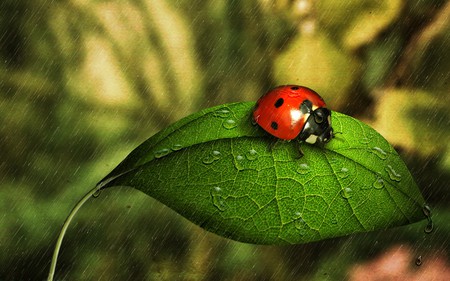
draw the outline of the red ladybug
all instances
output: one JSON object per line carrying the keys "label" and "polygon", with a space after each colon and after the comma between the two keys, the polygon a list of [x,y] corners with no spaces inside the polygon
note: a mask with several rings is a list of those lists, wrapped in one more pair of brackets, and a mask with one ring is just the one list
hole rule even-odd
{"label": "red ladybug", "polygon": [[296,138],[301,141],[305,141],[309,143],[322,145],[330,141],[333,137],[333,130],[331,126],[331,111],[327,109],[324,100],[314,91],[306,87],[294,85],[280,86],[268,92],[259,99],[253,112],[253,120],[266,131],[272,135],[280,139],[289,140]]}

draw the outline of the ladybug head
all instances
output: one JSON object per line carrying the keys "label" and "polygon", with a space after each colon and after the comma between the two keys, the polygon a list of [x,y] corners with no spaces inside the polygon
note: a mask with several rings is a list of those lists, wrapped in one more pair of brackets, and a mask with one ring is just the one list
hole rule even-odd
{"label": "ladybug head", "polygon": [[323,145],[329,142],[333,137],[333,129],[331,126],[331,111],[326,108],[322,107],[312,111],[306,122],[302,131],[299,136],[300,139],[312,144],[316,144]]}

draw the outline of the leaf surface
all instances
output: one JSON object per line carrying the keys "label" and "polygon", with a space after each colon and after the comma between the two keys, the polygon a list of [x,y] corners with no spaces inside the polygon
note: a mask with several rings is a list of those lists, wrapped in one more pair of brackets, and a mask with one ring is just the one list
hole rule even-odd
{"label": "leaf surface", "polygon": [[292,244],[303,243],[412,223],[425,218],[422,211],[425,201],[401,158],[384,138],[371,128],[358,120],[337,112],[332,112],[332,122],[336,137],[323,148],[307,144],[300,144],[304,155],[301,159],[296,142],[277,141],[257,126],[252,125],[250,118],[254,102],[228,104],[206,109],[181,120],[150,138],[137,148],[115,169],[99,183],[104,188],[120,185],[133,187],[160,201],[191,221],[212,232],[239,241],[261,244]]}

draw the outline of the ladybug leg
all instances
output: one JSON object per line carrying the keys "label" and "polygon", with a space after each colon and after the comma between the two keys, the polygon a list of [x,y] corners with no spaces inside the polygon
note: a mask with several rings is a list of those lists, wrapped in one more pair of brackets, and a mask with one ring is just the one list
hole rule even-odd
{"label": "ladybug leg", "polygon": [[270,150],[272,153],[272,151],[280,140],[278,139],[274,139],[270,141],[268,145],[269,152]]}
{"label": "ladybug leg", "polygon": [[304,153],[301,147],[301,143],[303,142],[299,141],[297,142],[296,143],[297,149],[299,153],[299,155],[295,158],[297,159],[301,159],[304,155]]}

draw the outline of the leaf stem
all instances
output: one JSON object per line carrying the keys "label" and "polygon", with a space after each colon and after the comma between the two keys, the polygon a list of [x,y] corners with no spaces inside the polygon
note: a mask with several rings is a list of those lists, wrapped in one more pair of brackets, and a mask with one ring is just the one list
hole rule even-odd
{"label": "leaf stem", "polygon": [[47,280],[49,281],[53,281],[54,276],[59,252],[64,237],[69,225],[71,222],[73,218],[81,207],[82,207],[84,203],[101,189],[103,185],[97,185],[95,188],[90,191],[81,199],[78,202],[74,207],[66,219],[63,225],[56,243],[51,263],[50,268],[49,274]]}

